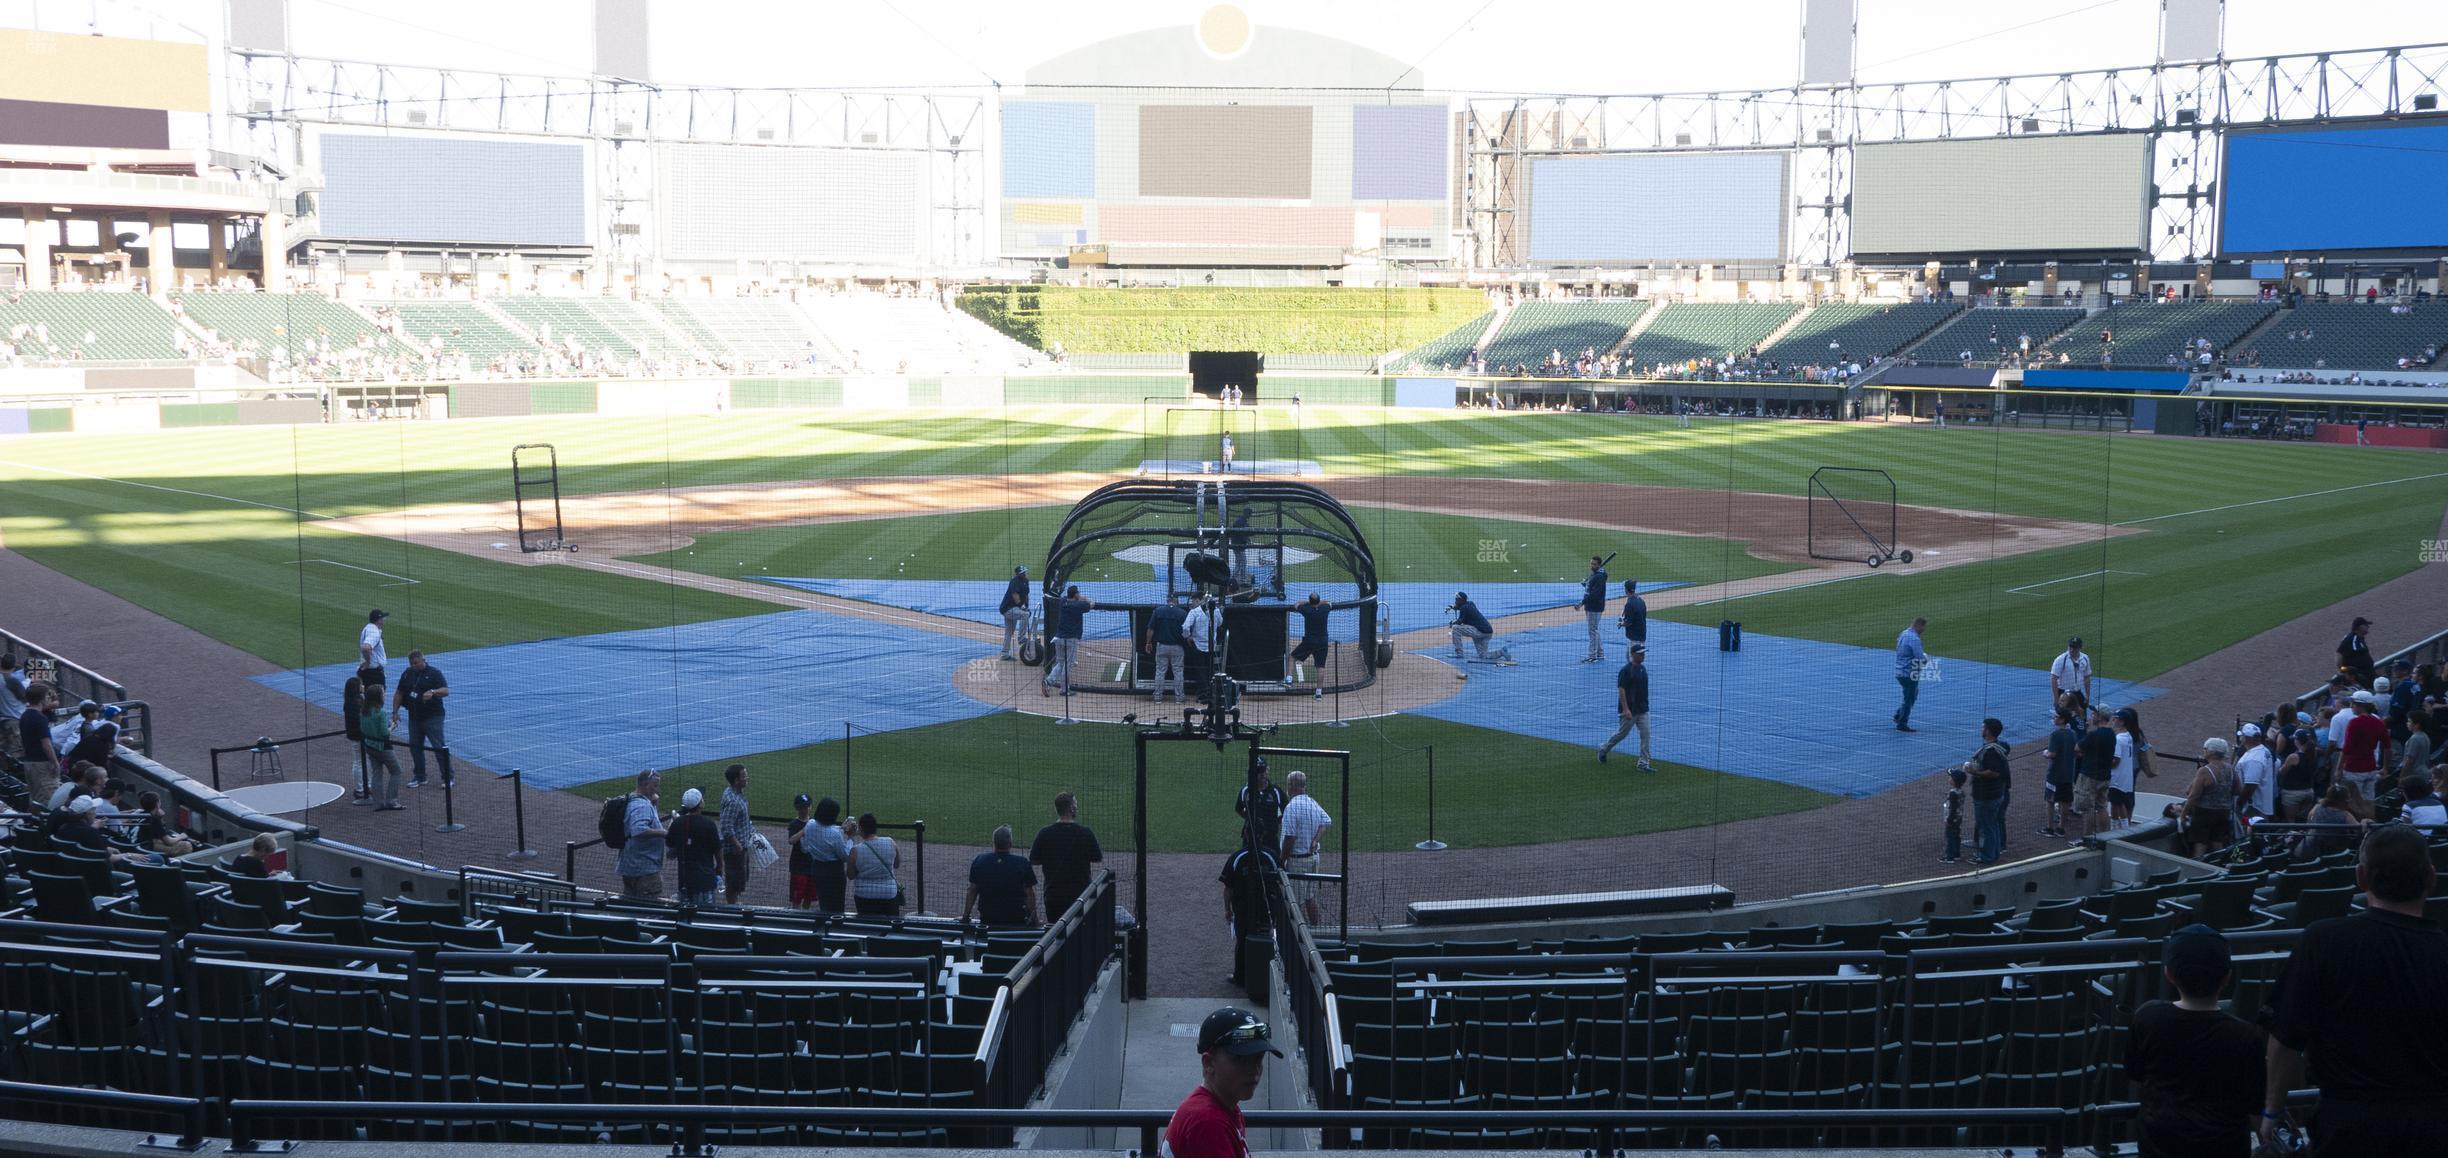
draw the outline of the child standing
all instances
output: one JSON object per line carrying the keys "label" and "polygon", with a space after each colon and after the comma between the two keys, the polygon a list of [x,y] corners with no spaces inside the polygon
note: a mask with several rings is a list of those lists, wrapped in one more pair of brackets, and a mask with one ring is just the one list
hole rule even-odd
{"label": "child standing", "polygon": [[1945,863],[1956,863],[1960,861],[1966,776],[1962,768],[1949,769],[1950,789],[1943,806],[1945,822],[1945,850],[1940,860]]}
{"label": "child standing", "polygon": [[817,903],[813,861],[798,841],[802,832],[810,823],[811,800],[808,794],[800,793],[793,799],[796,817],[788,823],[787,836],[789,847],[789,902],[793,908],[806,909]]}

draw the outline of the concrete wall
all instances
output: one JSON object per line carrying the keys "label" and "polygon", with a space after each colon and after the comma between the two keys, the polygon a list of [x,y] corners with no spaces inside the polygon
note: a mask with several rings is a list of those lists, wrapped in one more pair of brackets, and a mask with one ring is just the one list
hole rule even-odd
{"label": "concrete wall", "polygon": [[[1107,961],[1065,1046],[1049,1069],[1044,1092],[1027,1106],[1032,1109],[1119,1109],[1126,1061],[1124,1051],[1126,1014],[1120,961]],[[1025,1150],[1092,1150],[1135,1147],[1137,1137],[1117,1138],[1117,1131],[1108,1128],[1058,1127],[1037,1130],[1015,1130],[1014,1148]]]}

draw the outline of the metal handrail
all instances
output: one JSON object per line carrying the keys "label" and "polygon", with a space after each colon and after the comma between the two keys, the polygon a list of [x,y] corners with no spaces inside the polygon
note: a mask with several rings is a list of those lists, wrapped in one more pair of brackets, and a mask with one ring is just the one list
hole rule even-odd
{"label": "metal handrail", "polygon": [[196,1152],[205,1146],[205,1105],[202,1099],[95,1088],[58,1086],[18,1081],[0,1081],[0,1101],[74,1105],[127,1112],[138,1115],[178,1121],[183,1132],[174,1142],[156,1136],[145,1143],[148,1147]]}
{"label": "metal handrail", "polygon": [[[1002,1109],[671,1104],[313,1101],[234,1099],[228,1105],[232,1154],[269,1152],[253,1128],[262,1120],[378,1118],[483,1123],[526,1121],[676,1125],[684,1128],[685,1140],[674,1143],[674,1155],[709,1155],[703,1136],[709,1126],[786,1124],[897,1127],[1070,1126],[1138,1130],[1142,1153],[1156,1153],[1159,1134],[1173,1117],[1172,1109]],[[1244,1115],[1250,1128],[1330,1129],[1401,1127],[1511,1129],[1596,1129],[1599,1153],[1613,1151],[1617,1131],[1651,1128],[1736,1127],[2029,1125],[2045,1128],[2061,1149],[2080,1110],[2050,1107],[1857,1110],[1251,1110]]]}
{"label": "metal handrail", "polygon": [[[2448,662],[2448,630],[2442,630],[2422,640],[2374,660],[2374,670],[2384,674],[2400,659],[2407,659],[2416,664]],[[2328,695],[2329,683],[2325,682],[2295,697],[2294,702],[2299,711],[2315,705]],[[2423,658],[2427,651],[2428,659]]]}

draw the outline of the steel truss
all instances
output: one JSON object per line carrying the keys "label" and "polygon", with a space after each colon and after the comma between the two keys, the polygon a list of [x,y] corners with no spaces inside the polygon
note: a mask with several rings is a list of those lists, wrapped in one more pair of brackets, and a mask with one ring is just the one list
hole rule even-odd
{"label": "steel truss", "polygon": [[1522,95],[1465,98],[1464,202],[1471,249],[1482,266],[1528,265],[1520,192],[1529,159],[1542,156],[1659,151],[1795,151],[1789,253],[1801,265],[1832,266],[1848,258],[1852,147],[1861,143],[2088,133],[2143,133],[2153,137],[2151,248],[2155,259],[2193,261],[2211,256],[2221,130],[2417,114],[2416,97],[2436,98],[2448,84],[2448,43],[2326,53],[2170,64],[2063,74],[1789,88],[1748,92],[1578,96]]}
{"label": "steel truss", "polygon": [[984,148],[991,102],[987,93],[665,87],[606,78],[559,77],[411,66],[233,51],[227,68],[229,138],[267,165],[292,174],[303,171],[305,125],[589,140],[605,145],[593,158],[602,213],[598,239],[613,260],[627,265],[653,252],[654,145],[690,143],[782,148],[867,149],[925,153],[929,166],[931,258],[936,264],[975,264],[985,252]]}

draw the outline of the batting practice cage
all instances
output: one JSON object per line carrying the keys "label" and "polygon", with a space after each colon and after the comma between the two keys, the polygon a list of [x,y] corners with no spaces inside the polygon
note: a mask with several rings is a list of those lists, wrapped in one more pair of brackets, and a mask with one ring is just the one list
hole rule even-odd
{"label": "batting practice cage", "polygon": [[[2274,401],[2245,383],[2188,393],[2184,372],[2094,370],[2111,327],[2117,365],[2158,367],[2185,342],[2269,332],[2271,302],[2101,303],[2114,263],[2053,265],[2060,292],[1930,287],[1917,260],[1890,274],[1813,260],[1818,152],[1643,152],[1624,113],[1382,87],[1367,88],[1161,89],[1048,84],[963,98],[954,148],[893,134],[870,146],[657,142],[629,196],[653,259],[539,284],[534,263],[448,285],[361,259],[314,289],[173,296],[269,384],[0,407],[0,528],[9,551],[157,616],[166,672],[214,697],[156,735],[156,760],[243,787],[258,737],[280,745],[280,776],[354,788],[357,750],[341,719],[375,625],[395,695],[414,651],[448,682],[443,738],[397,754],[455,766],[381,819],[337,799],[291,817],[426,863],[539,869],[618,889],[615,853],[594,843],[601,804],[657,769],[666,811],[696,787],[714,812],[732,763],[777,845],[800,794],[879,821],[912,908],[958,914],[972,858],[1006,825],[1024,852],[1067,792],[1132,901],[1146,884],[1153,989],[1222,975],[1217,873],[1240,838],[1248,743],[1151,743],[1142,791],[1136,738],[1202,703],[1158,702],[1157,610],[1215,599],[1214,655],[1244,724],[1283,757],[1332,815],[1320,908],[1367,930],[1433,902],[1711,885],[1750,901],[1939,875],[1948,779],[1994,716],[2019,753],[2050,733],[2051,664],[2077,635],[2097,668],[2092,702],[2135,709],[2163,752],[2213,734],[2155,714],[2205,656],[2418,566],[2439,531],[2448,478],[2421,450],[2327,445],[2342,404]],[[355,154],[332,153],[322,216],[377,240],[396,224]],[[2017,757],[2008,850],[2041,825],[2039,762]],[[1084,599],[1068,690],[1054,666],[1069,586]],[[787,904],[780,867],[753,873],[746,901]],[[112,671],[139,699],[168,677]],[[548,182],[527,165],[487,180]]]}

